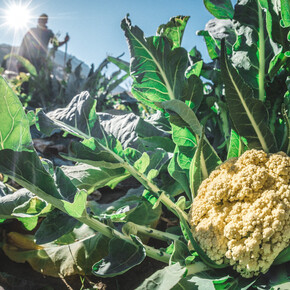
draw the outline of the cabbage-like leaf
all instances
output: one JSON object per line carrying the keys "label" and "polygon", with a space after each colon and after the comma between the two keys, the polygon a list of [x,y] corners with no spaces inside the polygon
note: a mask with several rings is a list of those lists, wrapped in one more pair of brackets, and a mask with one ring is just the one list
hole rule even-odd
{"label": "cabbage-like leaf", "polygon": [[37,71],[33,64],[27,59],[21,56],[22,55],[14,54],[6,54],[3,59],[6,60],[11,57],[16,58],[18,62],[22,63],[21,64],[27,71],[29,73],[33,76],[37,76]]}
{"label": "cabbage-like leaf", "polygon": [[0,197],[0,218],[3,219],[12,218],[13,211],[19,206],[23,205],[23,204],[28,202],[33,198],[33,194],[29,191],[25,189],[21,189],[17,191]]}
{"label": "cabbage-like leaf", "polygon": [[32,150],[32,141],[29,130],[29,121],[24,112],[22,106],[21,102],[7,83],[1,75],[0,78],[0,93],[1,91],[0,100],[0,125],[1,123],[0,132],[0,150],[5,149],[9,149],[18,151],[25,150]]}
{"label": "cabbage-like leaf", "polygon": [[[4,253],[13,261],[20,263],[28,262],[34,270],[48,276],[59,277],[59,276],[63,277],[73,275],[85,275],[91,273],[91,268],[95,261],[100,259],[107,254],[108,239],[102,235],[93,231],[85,225],[82,226],[71,233],[65,236],[61,240],[46,244],[41,247],[34,247],[30,249],[26,248],[21,248],[21,243],[14,244],[18,241],[9,240],[4,244],[3,249]],[[30,238],[23,234],[21,238],[25,245],[25,240]]]}
{"label": "cabbage-like leaf", "polygon": [[204,4],[208,11],[214,16],[219,19],[228,19],[228,18],[232,19],[234,14],[234,10],[232,4],[230,0],[218,0],[220,1],[212,0],[204,0]]}
{"label": "cabbage-like leaf", "polygon": [[59,128],[53,124],[50,119],[58,120],[73,127],[89,136],[96,135],[96,129],[95,125],[96,121],[96,117],[95,110],[96,102],[90,95],[86,90],[74,97],[68,105],[64,108],[60,108],[53,111],[47,113],[47,118],[41,111],[37,116],[38,120],[37,124],[43,133],[50,135],[52,134]]}
{"label": "cabbage-like leaf", "polygon": [[238,157],[242,155],[246,150],[247,148],[246,144],[246,140],[244,139],[240,136],[233,130],[231,130],[230,143],[228,150],[227,159],[234,157]]}
{"label": "cabbage-like leaf", "polygon": [[203,157],[202,147],[203,145],[203,135],[202,135],[199,141],[197,149],[194,154],[193,158],[190,165],[189,174],[189,180],[191,192],[191,200],[193,201],[197,194],[198,189],[203,179],[202,173],[205,169],[207,173],[207,169],[202,167],[206,164],[202,163]]}
{"label": "cabbage-like leaf", "polygon": [[97,167],[86,164],[81,163],[74,166],[63,166],[61,167],[65,174],[65,175],[69,177],[74,185],[78,188],[87,190],[89,194],[90,193],[99,188],[106,186],[113,188],[120,182],[131,175],[122,168],[118,168],[114,169]]}
{"label": "cabbage-like leaf", "polygon": [[45,219],[41,222],[40,226],[36,232],[35,235],[36,243],[39,244],[44,244],[55,241],[64,235],[72,231],[80,222],[70,216],[59,210],[55,209],[47,215]]}
{"label": "cabbage-like leaf", "polygon": [[104,258],[93,266],[93,274],[97,276],[104,277],[113,277],[121,274],[126,272],[133,267],[141,263],[145,259],[146,255],[145,249],[140,241],[136,237],[132,236],[133,242],[134,243],[130,242],[116,238],[111,239],[109,245],[109,255]]}
{"label": "cabbage-like leaf", "polygon": [[281,14],[284,24],[285,27],[289,27],[290,25],[290,5],[289,1],[285,0],[281,0]]}
{"label": "cabbage-like leaf", "polygon": [[236,35],[233,26],[233,22],[229,19],[219,19],[215,18],[208,21],[206,25],[204,30],[201,30],[197,32],[198,35],[203,36],[206,44],[209,55],[212,60],[218,59],[220,54],[221,39],[225,38],[227,46],[227,54],[231,54],[232,50],[232,46],[236,40]]}
{"label": "cabbage-like leaf", "polygon": [[157,271],[143,282],[136,290],[145,290],[154,289],[158,290],[167,289],[172,289],[183,277],[186,273],[187,269],[179,264],[180,263],[176,263],[176,264],[168,266],[163,269]]}
{"label": "cabbage-like leaf", "polygon": [[189,250],[187,245],[183,242],[179,240],[175,240],[172,254],[170,258],[170,264],[180,263],[180,265],[185,266],[186,264],[186,258],[190,256],[191,256],[191,254]]}
{"label": "cabbage-like leaf", "polygon": [[254,98],[252,89],[246,84],[227,58],[225,51],[224,41],[221,58],[221,64],[222,74],[225,85],[226,100],[230,115],[238,134],[247,139],[249,148],[263,149],[266,152],[276,152],[277,148],[276,141],[268,126],[268,114],[266,109],[262,102]]}
{"label": "cabbage-like leaf", "polygon": [[290,50],[290,45],[287,40],[287,36],[289,32],[288,25],[289,27],[289,17],[287,20],[287,13],[289,16],[289,1],[285,0],[259,0],[259,3],[264,10],[265,8],[266,14],[266,22],[267,30],[272,40],[277,43],[283,46],[285,51]]}
{"label": "cabbage-like leaf", "polygon": [[189,16],[175,16],[177,17],[171,17],[168,23],[160,25],[157,31],[157,35],[167,37],[172,43],[172,49],[174,49],[178,47],[181,47],[181,44],[185,28],[187,23],[189,19]]}
{"label": "cabbage-like leaf", "polygon": [[112,135],[119,140],[123,148],[131,147],[143,150],[143,145],[139,138],[139,137],[168,136],[168,134],[152,125],[133,113],[129,113],[117,115],[106,113],[96,113],[95,110],[96,101],[90,96],[88,92],[83,92],[75,96],[72,100],[65,108],[61,108],[51,111],[46,114],[42,112],[38,112],[38,121],[37,125],[42,132],[48,135],[50,135],[61,128],[80,138],[88,138],[93,137],[97,139],[102,139],[107,138]]}
{"label": "cabbage-like leaf", "polygon": [[130,67],[129,69],[130,64],[127,62],[118,58],[110,56],[108,56],[107,59],[111,62],[115,64],[117,66],[122,70],[126,72],[126,73],[130,73]]}
{"label": "cabbage-like leaf", "polygon": [[56,182],[52,177],[44,168],[40,160],[35,151],[30,152],[28,151],[16,152],[9,149],[0,150],[0,171],[9,177],[13,178],[16,182],[46,201],[76,217],[80,217],[84,211],[87,194],[86,192],[76,190],[68,178],[64,176],[63,172],[59,169],[56,178]]}
{"label": "cabbage-like leaf", "polygon": [[[186,127],[191,130],[191,132],[201,137],[203,129],[201,125],[195,114],[184,102],[177,100],[173,100],[171,101],[163,102],[161,105],[169,114],[175,118],[175,122],[181,127]],[[205,164],[207,174],[205,174],[205,177],[208,176],[211,171],[217,167],[217,165],[221,163],[220,159],[213,147],[209,143],[205,136],[205,141],[203,147],[203,154],[201,162]],[[194,143],[194,140],[191,142]],[[170,120],[173,121],[173,119]],[[188,167],[189,169],[189,164]]]}
{"label": "cabbage-like leaf", "polygon": [[135,97],[145,104],[157,109],[160,109],[153,103],[169,100],[178,99],[182,99],[182,91],[185,78],[184,73],[188,65],[188,59],[186,50],[179,47],[171,51],[171,45],[167,37],[157,36],[145,38],[143,32],[139,27],[131,25],[131,22],[127,16],[122,22],[121,26],[125,33],[129,46],[131,57],[131,64],[130,68],[133,79],[132,92]]}
{"label": "cabbage-like leaf", "polygon": [[[189,275],[181,280],[172,290],[191,289],[213,289],[211,290],[218,289],[235,289],[244,290],[249,289],[255,282],[257,278],[256,277],[248,279],[244,278],[240,276],[233,277],[229,275],[226,275],[225,271],[216,271],[208,270],[210,271],[205,271],[197,273],[193,275]],[[194,263],[192,266],[194,267]]]}

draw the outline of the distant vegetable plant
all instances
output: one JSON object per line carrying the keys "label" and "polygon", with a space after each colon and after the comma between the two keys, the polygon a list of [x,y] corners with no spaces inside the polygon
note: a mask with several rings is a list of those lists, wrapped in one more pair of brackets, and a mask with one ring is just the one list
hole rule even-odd
{"label": "distant vegetable plant", "polygon": [[[40,111],[26,115],[18,98],[3,78],[0,81],[0,171],[5,177],[0,185],[0,217],[2,222],[17,218],[30,231],[39,226],[33,237],[10,232],[5,238],[3,250],[12,260],[19,262],[28,261],[35,270],[51,276],[92,273],[101,277],[113,277],[122,274],[142,262],[146,256],[167,263],[166,267],[158,271],[144,281],[138,289],[150,289],[153,282],[158,289],[192,289],[196,287],[214,289],[275,289],[290,286],[289,262],[289,202],[290,103],[289,96],[289,16],[287,2],[282,0],[278,11],[277,1],[238,1],[234,9],[229,1],[216,1],[204,0],[205,6],[216,18],[199,33],[204,37],[212,63],[205,63],[195,47],[189,53],[181,46],[183,34],[189,17],[177,16],[159,27],[156,36],[146,37],[138,26],[133,26],[128,15],[121,23],[131,53],[130,74],[133,80],[132,94],[151,114],[146,120],[132,113],[116,115],[96,111],[97,102],[87,91],[76,95],[67,106],[47,113]],[[269,191],[282,175],[286,181],[282,184],[284,213],[277,218],[286,229],[282,247],[278,247],[279,240],[277,235],[266,241],[260,236],[242,244],[250,236],[261,233],[261,215],[252,216],[252,225],[246,230],[240,221],[241,228],[236,230],[233,240],[228,237],[222,227],[215,227],[208,223],[204,228],[196,224],[208,214],[209,203],[213,203],[218,222],[220,211],[226,211],[233,200],[240,198],[241,211],[255,192],[262,188]],[[64,158],[74,162],[74,166],[55,167],[49,160],[40,159],[34,148],[30,132],[30,124],[36,124],[39,131],[48,136],[59,130],[77,137],[79,141],[72,141]],[[95,190],[108,186],[112,188],[130,177],[139,182],[140,187],[132,189],[120,199],[106,206],[87,199]],[[178,219],[180,225],[165,232],[155,228],[162,212],[171,211]],[[221,186],[217,176],[225,171],[229,174],[236,173],[237,182],[233,187]],[[268,264],[254,269],[253,263],[264,260],[263,251],[255,251],[262,246],[272,255]],[[147,237],[164,241],[167,247],[156,249],[146,244]],[[222,247],[221,258],[212,254],[212,243]],[[203,200],[204,208],[199,205],[207,185],[213,195]],[[240,245],[238,254],[225,252],[234,243]],[[14,191],[7,182],[8,177],[23,188]],[[274,198],[266,201],[281,209],[279,201]],[[273,156],[284,157],[283,161],[271,163]],[[263,213],[264,222],[273,215]],[[239,159],[234,165],[233,157]],[[232,270],[233,264],[239,273]],[[249,180],[257,175],[257,180]],[[261,205],[261,211],[267,207]],[[223,243],[216,241],[220,237]]]}
{"label": "distant vegetable plant", "polygon": [[[111,57],[104,59],[102,63],[95,69],[93,63],[87,77],[82,72],[82,62],[72,71],[71,58],[67,61],[66,65],[63,69],[63,75],[55,71],[55,66],[52,59],[54,57],[50,53],[45,62],[43,67],[38,71],[29,60],[21,56],[13,54],[9,54],[4,57],[7,58],[12,57],[16,59],[27,72],[20,72],[18,76],[9,80],[12,87],[19,97],[25,107],[36,108],[41,107],[47,110],[51,110],[60,106],[63,106],[70,102],[73,96],[85,90],[89,92],[93,98],[98,99],[98,110],[107,109],[111,109],[113,106],[110,101],[110,94],[115,88],[129,77],[129,64],[117,58]],[[103,71],[109,63],[113,63],[120,68],[109,77]],[[125,74],[121,72],[123,71],[127,72]]]}

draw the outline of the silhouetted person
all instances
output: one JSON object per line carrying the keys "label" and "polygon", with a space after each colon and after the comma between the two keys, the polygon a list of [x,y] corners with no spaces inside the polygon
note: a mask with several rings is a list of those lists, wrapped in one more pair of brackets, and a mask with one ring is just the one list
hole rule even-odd
{"label": "silhouetted person", "polygon": [[[54,35],[53,31],[47,28],[48,16],[45,14],[41,14],[38,19],[38,23],[37,27],[31,28],[25,35],[20,46],[19,55],[29,60],[35,67],[39,71],[43,67],[45,67],[49,42],[55,41],[57,47],[61,46],[66,43],[69,39],[68,34],[63,41],[57,43],[55,35]],[[19,67],[19,72],[26,72],[25,68],[20,64]]]}

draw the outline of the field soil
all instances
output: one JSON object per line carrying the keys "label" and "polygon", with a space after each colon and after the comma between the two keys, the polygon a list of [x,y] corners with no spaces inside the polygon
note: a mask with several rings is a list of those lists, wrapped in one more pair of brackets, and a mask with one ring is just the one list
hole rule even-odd
{"label": "field soil", "polygon": [[149,276],[159,269],[163,268],[165,264],[154,260],[150,258],[146,258],[143,263],[135,267],[124,274],[116,277],[103,279],[90,275],[85,277],[81,277],[77,275],[64,278],[56,278],[45,276],[33,270],[28,263],[15,263],[8,259],[2,251],[0,251],[0,290],[39,290],[56,290],[71,289],[75,290],[80,289],[89,289],[114,290],[118,289],[123,290],[131,290],[135,289]]}

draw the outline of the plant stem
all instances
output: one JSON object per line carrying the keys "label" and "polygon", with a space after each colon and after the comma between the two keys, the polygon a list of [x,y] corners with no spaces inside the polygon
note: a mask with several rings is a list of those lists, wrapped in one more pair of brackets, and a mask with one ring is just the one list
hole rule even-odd
{"label": "plant stem", "polygon": [[168,242],[171,241],[179,240],[179,236],[169,233],[164,232],[154,229],[144,226],[136,224],[132,222],[127,222],[126,225],[124,225],[123,230],[125,226],[128,231],[129,234],[131,229],[133,232],[137,233],[144,234],[152,238]]}
{"label": "plant stem", "polygon": [[264,30],[264,26],[263,19],[262,10],[259,3],[257,3],[258,8],[259,28],[259,100],[263,102],[265,101],[265,90],[264,86],[265,76],[265,49]]}
{"label": "plant stem", "polygon": [[[203,179],[209,178],[208,177],[208,173],[204,157],[203,151],[201,149],[200,158],[201,167],[202,175]],[[199,144],[199,142],[202,142],[197,134],[196,135],[197,144]]]}
{"label": "plant stem", "polygon": [[169,264],[170,259],[170,255],[164,252],[149,246],[145,245],[143,245],[146,251],[146,255],[149,257],[159,261],[163,262],[167,264]]}
{"label": "plant stem", "polygon": [[129,171],[132,175],[134,177],[142,184],[143,184],[145,188],[154,193],[159,197],[159,201],[161,201],[168,209],[174,213],[174,209],[178,208],[182,213],[182,214],[187,221],[187,214],[178,207],[165,195],[163,191],[162,191],[143,174],[136,170],[134,167],[127,163],[122,160],[123,162],[123,167]]}
{"label": "plant stem", "polygon": [[[125,169],[135,178],[147,189],[152,192],[157,196],[160,198],[160,193],[161,195],[162,190],[147,178],[144,174],[140,172],[116,153],[105,146],[103,144],[99,143],[97,139],[95,139],[101,149],[109,153],[119,162],[121,166]],[[62,122],[57,120],[53,120],[55,123],[57,125],[64,130],[70,133],[83,139],[89,139],[92,137],[82,132],[76,128],[70,126]],[[177,213],[171,209],[176,208],[176,205],[168,198],[164,195],[165,196],[159,200],[170,210],[174,213]],[[181,214],[181,211],[183,216],[186,220],[188,215],[184,212],[179,208],[178,208]]]}
{"label": "plant stem", "polygon": [[188,218],[188,217],[186,213],[182,210],[174,203],[173,203],[165,193],[166,192],[162,192],[162,193],[159,198],[159,202],[160,200],[164,205],[168,207],[169,211],[170,210],[177,215],[178,218],[180,216],[176,213],[178,213],[183,216],[183,217],[187,222]]}
{"label": "plant stem", "polygon": [[[133,243],[129,236],[127,236],[113,229],[97,220],[86,215],[86,216],[76,219],[87,225],[91,228],[104,235],[110,238],[116,237],[126,241],[130,243]],[[149,257],[154,259],[165,263],[169,263],[170,255],[152,247],[145,245],[143,245],[146,251],[146,255]]]}

